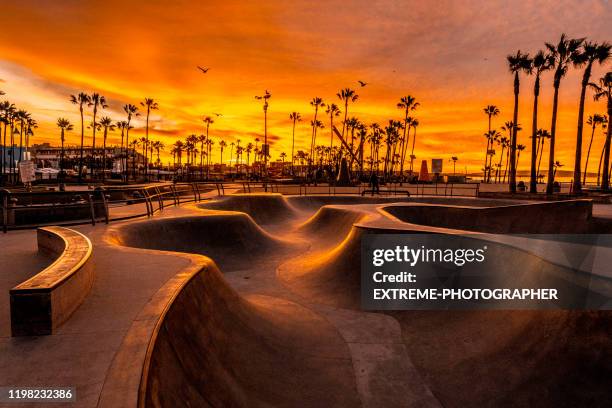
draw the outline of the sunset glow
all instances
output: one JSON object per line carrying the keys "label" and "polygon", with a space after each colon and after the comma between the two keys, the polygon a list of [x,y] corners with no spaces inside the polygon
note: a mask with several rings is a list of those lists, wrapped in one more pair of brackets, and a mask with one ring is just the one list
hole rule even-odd
{"label": "sunset glow", "polygon": [[[69,102],[69,94],[98,92],[106,96],[110,108],[103,112],[115,120],[124,120],[123,103],[137,104],[146,97],[155,98],[160,108],[152,114],[150,137],[169,146],[178,138],[203,133],[202,116],[223,113],[210,128],[215,160],[219,158],[218,140],[252,142],[256,136],[263,140],[263,116],[261,104],[253,98],[267,89],[272,93],[268,115],[272,160],[291,149],[291,111],[301,112],[303,120],[296,130],[298,149],[307,150],[310,142],[311,99],[317,95],[327,103],[340,103],[335,93],[349,86],[359,93],[359,100],[350,106],[349,115],[368,123],[402,119],[402,112],[395,107],[401,96],[412,94],[422,104],[415,113],[420,122],[415,153],[419,159],[459,157],[458,169],[480,170],[482,163],[487,125],[482,107],[495,103],[502,112],[493,124],[498,129],[512,116],[512,75],[508,72],[506,55],[519,50],[533,54],[562,33],[604,42],[612,37],[611,6],[607,0],[584,1],[579,5],[557,1],[525,2],[426,2],[358,1],[349,6],[342,1],[307,2],[159,1],[67,1],[53,2],[26,0],[5,4],[0,20],[0,88],[11,102],[31,112],[39,124],[32,142],[58,144],[57,117],[65,117],[78,124],[78,109]],[[569,168],[573,165],[581,70],[571,69],[561,85],[557,158]],[[519,122],[523,127],[517,143],[528,145],[524,157],[528,156],[533,78],[522,76]],[[552,73],[543,73],[540,115],[540,127],[549,128],[552,99]],[[594,102],[591,93],[587,94],[585,116],[605,112],[605,102]],[[135,136],[144,136],[144,121],[142,116],[135,121]],[[319,136],[329,141],[329,119],[319,117],[325,125]],[[598,78],[611,67],[594,65],[592,78]],[[594,139],[598,150],[603,143],[603,134],[599,130]],[[76,144],[79,136],[76,130],[68,136],[68,143]],[[119,131],[110,135],[109,144],[119,144]],[[519,169],[527,170],[528,160],[520,159]],[[205,75],[195,66],[211,67]],[[167,146],[164,161],[170,160]],[[361,88],[357,80],[369,83]]]}

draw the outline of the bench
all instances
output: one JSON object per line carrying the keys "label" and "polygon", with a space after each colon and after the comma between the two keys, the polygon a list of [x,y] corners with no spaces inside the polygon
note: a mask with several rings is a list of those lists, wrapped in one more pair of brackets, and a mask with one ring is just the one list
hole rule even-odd
{"label": "bench", "polygon": [[11,331],[13,336],[44,335],[53,334],[58,327],[67,320],[80,305],[88,294],[93,285],[94,277],[94,270],[92,260],[92,245],[89,239],[79,232],[63,227],[52,226],[37,229],[38,252],[57,258],[52,264],[31,278],[14,287],[10,291]]}

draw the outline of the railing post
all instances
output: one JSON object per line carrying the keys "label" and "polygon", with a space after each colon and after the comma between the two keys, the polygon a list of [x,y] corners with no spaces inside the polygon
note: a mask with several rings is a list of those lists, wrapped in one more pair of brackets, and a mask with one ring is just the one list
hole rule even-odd
{"label": "railing post", "polygon": [[8,197],[9,193],[8,190],[5,190],[3,196],[3,232],[7,234],[8,226],[8,205],[9,201]]}
{"label": "railing post", "polygon": [[96,221],[95,220],[95,209],[94,205],[93,198],[92,194],[88,193],[87,195],[89,203],[91,216],[91,221],[93,226],[95,226]]}
{"label": "railing post", "polygon": [[109,210],[108,203],[106,199],[105,191],[104,190],[100,190],[100,192],[102,199],[104,209],[105,217],[105,223],[108,224],[109,224]]}

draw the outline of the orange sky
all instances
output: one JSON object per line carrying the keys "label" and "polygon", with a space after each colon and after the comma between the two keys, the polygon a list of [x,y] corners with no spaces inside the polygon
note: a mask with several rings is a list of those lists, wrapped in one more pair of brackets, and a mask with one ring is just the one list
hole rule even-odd
{"label": "orange sky", "polygon": [[[105,114],[116,120],[125,118],[120,106],[153,97],[161,108],[152,116],[150,138],[163,140],[167,146],[191,133],[202,133],[202,116],[218,112],[224,113],[211,127],[217,158],[219,137],[229,142],[239,138],[245,143],[264,133],[261,105],[252,98],[270,89],[269,128],[274,160],[282,150],[290,154],[291,123],[287,114],[297,110],[305,119],[297,130],[297,145],[304,149],[311,138],[308,124],[313,112],[308,103],[314,95],[338,104],[337,90],[352,86],[361,96],[349,112],[368,123],[402,117],[395,105],[402,95],[415,95],[422,105],[416,113],[420,122],[415,153],[419,159],[459,155],[458,168],[479,169],[485,144],[486,119],[481,108],[494,103],[503,111],[495,125],[499,127],[512,116],[512,77],[507,71],[505,56],[519,49],[532,53],[543,47],[544,41],[554,42],[563,31],[572,36],[586,36],[595,41],[612,40],[612,7],[607,0],[575,1],[438,1],[434,3],[417,1],[269,1],[263,2],[203,1],[44,1],[22,0],[3,5],[0,17],[0,87],[10,101],[31,112],[40,125],[34,140],[57,142],[60,135],[54,123],[60,115],[79,125],[78,110],[68,102],[70,93],[97,91],[111,101]],[[581,71],[571,70],[561,86],[558,157],[568,167],[572,166]],[[519,121],[526,130],[519,134],[519,143],[529,144],[532,80],[526,77],[523,81]],[[544,74],[540,126],[550,128],[551,74]],[[605,111],[604,103],[595,103],[589,94],[585,114]],[[612,65],[594,68],[594,77],[598,77]],[[200,74],[195,65],[210,67],[208,75]],[[144,134],[142,120],[137,120],[135,133]],[[593,146],[598,150],[603,137],[600,132]],[[360,89],[358,78],[370,84]],[[118,142],[119,134],[113,134],[110,143]],[[521,158],[520,168],[525,168],[528,160]],[[77,142],[77,131],[68,140]],[[321,132],[329,140],[328,127]]]}

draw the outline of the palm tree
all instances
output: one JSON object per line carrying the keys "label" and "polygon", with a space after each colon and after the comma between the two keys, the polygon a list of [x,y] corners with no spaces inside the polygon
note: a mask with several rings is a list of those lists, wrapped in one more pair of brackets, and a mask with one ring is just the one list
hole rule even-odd
{"label": "palm tree", "polygon": [[409,122],[409,112],[416,110],[419,105],[420,105],[413,96],[408,95],[400,98],[400,103],[397,103],[397,108],[404,110],[404,122],[403,135],[401,140],[400,155],[400,179],[403,175],[403,169],[405,158],[405,156],[409,140],[410,133],[411,119]]}
{"label": "palm tree", "polygon": [[301,117],[300,113],[296,112],[292,112],[289,116],[290,120],[292,120],[293,124],[292,129],[292,147],[291,151],[292,163],[291,162],[292,170],[292,175],[293,173],[293,163],[295,159],[294,153],[295,139],[295,132],[296,122],[297,122],[301,121]]}
{"label": "palm tree", "polygon": [[456,173],[456,162],[459,160],[457,156],[452,156],[450,160],[453,162],[453,175],[457,174]]}
{"label": "palm tree", "polygon": [[[599,79],[599,84],[589,83],[589,87],[594,90],[594,99],[596,100],[605,99],[607,103],[607,110],[608,118],[612,119],[612,71],[606,73],[603,77]],[[610,186],[609,171],[610,147],[612,136],[612,126],[609,124],[607,132],[604,150],[603,172],[601,188],[603,191],[607,191]]]}
{"label": "palm tree", "polygon": [[245,150],[247,154],[247,174],[248,172],[248,168],[250,164],[250,154],[253,150],[254,146],[253,144],[249,142],[246,147]]}
{"label": "palm tree", "polygon": [[224,140],[220,140],[219,144],[220,150],[220,160],[221,166],[223,163],[223,151],[227,144]]}
{"label": "palm tree", "polygon": [[520,154],[524,149],[525,151],[526,146],[522,144],[518,144],[517,147],[517,154],[516,167],[518,172],[518,163],[520,158]]}
{"label": "palm tree", "polygon": [[156,152],[157,156],[158,174],[158,179],[159,177],[159,173],[161,168],[160,151],[164,150],[165,146],[163,142],[159,141],[156,141],[152,142],[152,150],[154,149]]}
{"label": "palm tree", "polygon": [[594,135],[597,125],[603,125],[605,119],[603,115],[596,114],[591,116],[587,119],[587,124],[591,126],[592,130],[588,149],[585,164],[583,179],[583,184],[586,184],[586,179],[587,175],[589,158],[592,145],[594,137]]}
{"label": "palm tree", "polygon": [[[413,135],[411,152],[411,156],[414,156],[414,150],[415,146],[417,129],[419,125],[420,124],[418,119],[413,119],[411,124],[412,124],[413,131]],[[410,171],[412,172],[413,170],[412,165],[412,161]]]}
{"label": "palm tree", "polygon": [[[496,184],[501,178],[502,161],[504,157],[504,153],[505,149],[509,146],[509,138],[508,138],[504,136],[499,139],[498,144],[502,147],[501,152],[499,160],[499,163],[496,165],[497,169],[495,179]],[[512,129],[510,129],[510,134],[512,133]]]}
{"label": "palm tree", "polygon": [[67,119],[63,118],[59,118],[57,121],[57,126],[61,129],[60,142],[61,140],[60,161],[60,178],[63,178],[64,174],[64,167],[63,169],[64,161],[64,152],[65,132],[73,130],[73,126]]}
{"label": "palm tree", "polygon": [[337,97],[344,102],[345,106],[344,111],[344,117],[342,133],[342,138],[344,139],[346,125],[348,112],[348,106],[349,102],[357,102],[358,96],[355,91],[349,88],[344,88],[346,89],[341,90],[337,93]]}
{"label": "palm tree", "polygon": [[[485,173],[483,179],[483,181],[487,182],[487,169],[490,169],[489,159],[492,159],[492,157],[489,153],[493,146],[495,131],[492,131],[491,127],[492,123],[492,117],[499,115],[500,111],[497,106],[493,105],[487,105],[483,110],[488,118],[488,131],[485,135],[487,141],[487,145],[485,153],[485,160],[484,169]],[[489,179],[490,177],[490,170],[489,172]]]}
{"label": "palm tree", "polygon": [[485,165],[484,169],[485,173],[485,177],[484,182],[490,182],[492,165],[492,162],[494,154],[493,146],[498,140],[500,136],[501,138],[501,133],[496,130],[490,130],[484,135],[487,140],[487,156],[485,161]]}
{"label": "palm tree", "polygon": [[[513,122],[516,126],[518,122],[518,106],[520,86],[519,75],[520,71],[529,72],[531,68],[531,61],[528,54],[522,54],[520,50],[514,55],[508,55],[507,60],[510,72],[514,75],[514,99]],[[509,148],[510,163],[509,182],[510,192],[515,193],[516,191],[516,157],[517,135],[517,128],[515,126],[512,132]]]}
{"label": "palm tree", "polygon": [[178,140],[174,143],[173,148],[175,150],[178,161],[179,167],[182,167],[182,153],[184,149],[184,143],[180,140]]}
{"label": "palm tree", "polygon": [[[310,124],[313,130],[313,137],[316,137],[316,132],[318,128],[324,128],[324,123],[320,120],[311,120]],[[315,147],[312,143],[313,142],[315,141],[312,138],[310,153],[312,164],[314,164],[315,158]]]}
{"label": "palm tree", "polygon": [[[589,42],[584,42],[581,51],[574,54],[573,62],[576,67],[586,66],[585,67],[581,84],[581,89],[578,118],[576,144],[575,161],[573,180],[573,186],[572,191],[577,194],[581,192],[581,184],[580,180],[581,172],[582,138],[583,134],[584,110],[586,91],[591,75],[592,67],[595,62],[602,64],[611,57],[611,53],[612,45],[605,42],[600,44]],[[586,178],[586,168],[585,170],[585,180]]]}
{"label": "palm tree", "polygon": [[584,39],[568,39],[565,34],[562,34],[558,44],[554,45],[546,42],[546,46],[553,59],[553,64],[555,69],[553,85],[554,89],[552,117],[550,136],[550,146],[548,172],[548,177],[546,191],[547,195],[553,193],[555,170],[555,152],[556,130],[558,103],[558,99],[559,89],[562,78],[566,75],[569,64],[575,57],[574,56],[578,51]]}
{"label": "palm tree", "polygon": [[537,147],[536,143],[540,141],[537,136],[538,128],[538,101],[540,90],[540,79],[542,72],[549,70],[553,67],[554,61],[552,55],[540,50],[531,61],[529,73],[535,75],[534,84],[534,101],[533,105],[531,153],[530,184],[530,193],[537,193],[537,176],[536,171]]}
{"label": "palm tree", "polygon": [[[97,93],[92,93],[89,100],[88,105],[89,107],[93,107],[92,114],[93,116],[92,121],[95,125],[97,116],[98,108],[104,109],[108,108],[105,97]],[[99,126],[94,125],[92,128],[93,135],[92,146],[92,154],[90,166],[90,169],[92,176],[94,171],[93,167],[93,163],[95,162],[96,134],[96,130],[99,130]]]}
{"label": "palm tree", "polygon": [[545,142],[546,139],[550,139],[550,133],[545,129],[539,129],[537,133],[538,143],[538,148],[539,156],[537,168],[537,176],[539,179],[540,175],[540,170],[541,162],[544,150]]}
{"label": "palm tree", "polygon": [[326,110],[326,114],[329,115],[330,119],[330,149],[333,148],[333,135],[334,137],[333,129],[334,125],[333,124],[333,118],[339,116],[341,112],[339,108],[336,104],[332,103],[333,104],[328,104]]}
{"label": "palm tree", "polygon": [[[127,121],[116,121],[115,125],[117,129],[121,129],[121,138],[120,153],[121,151],[120,157],[121,163],[121,167],[123,167],[123,161],[124,143],[125,129],[126,131],[128,125]],[[123,168],[122,171],[123,173]]]}
{"label": "palm tree", "polygon": [[235,144],[235,142],[231,142],[230,145],[230,157],[229,162],[230,176],[231,174],[231,162],[233,155],[233,151]]}
{"label": "palm tree", "polygon": [[602,147],[599,161],[598,166],[597,181],[597,185],[600,185],[601,165],[602,165],[605,148],[606,143],[605,143],[608,120],[607,115],[602,115],[603,117],[603,121],[601,125],[604,137],[604,146]]}
{"label": "palm tree", "polygon": [[103,154],[102,175],[102,179],[104,182],[106,171],[106,145],[108,133],[110,131],[114,131],[115,127],[112,123],[112,119],[108,117],[104,117],[99,121],[100,125],[104,128],[103,141]]}
{"label": "palm tree", "polygon": [[70,99],[73,104],[79,105],[79,109],[81,120],[81,139],[80,148],[79,169],[79,173],[78,178],[80,183],[82,180],[83,156],[84,142],[84,114],[83,105],[90,103],[90,96],[82,92],[77,95],[70,95]]}
{"label": "palm tree", "polygon": [[560,161],[555,161],[554,166],[553,164],[554,168],[554,175],[556,175],[557,169],[564,166],[564,165],[559,162]]}
{"label": "palm tree", "polygon": [[310,105],[314,107],[315,111],[313,120],[311,122],[312,129],[311,140],[311,147],[310,149],[311,153],[311,157],[314,157],[313,152],[314,154],[314,149],[316,142],[316,138],[317,126],[312,126],[313,123],[321,122],[317,120],[317,118],[319,107],[324,107],[325,105],[322,98],[318,97],[314,97],[310,102]]}
{"label": "palm tree", "polygon": [[[143,101],[139,104],[144,108],[146,108],[146,118],[145,133],[146,145],[148,145],[149,135],[149,119],[151,111],[159,109],[158,103],[151,98],[145,97]],[[148,175],[148,166],[146,161],[146,154],[145,156],[145,175]]]}
{"label": "palm tree", "polygon": [[[128,164],[129,142],[129,130],[132,129],[131,124],[132,117],[139,116],[138,109],[135,105],[129,104],[123,105],[123,109],[127,115],[127,119],[125,128],[126,132],[126,140],[125,147],[126,145],[125,164],[125,170],[126,174],[125,181],[127,182],[129,178]],[[135,171],[135,169],[132,170]]]}

